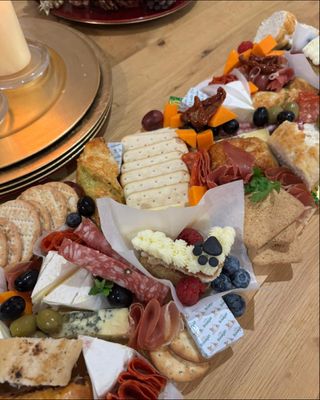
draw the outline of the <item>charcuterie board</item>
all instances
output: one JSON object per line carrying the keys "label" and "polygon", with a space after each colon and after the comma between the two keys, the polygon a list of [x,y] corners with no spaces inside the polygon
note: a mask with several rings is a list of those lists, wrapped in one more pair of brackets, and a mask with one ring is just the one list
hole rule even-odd
{"label": "charcuterie board", "polygon": [[[77,182],[54,182],[34,186],[22,192],[19,198],[0,206],[0,217],[9,220],[2,222],[3,232],[16,232],[21,242],[20,253],[7,241],[3,244],[5,283],[11,290],[0,293],[4,335],[14,335],[1,343],[36,352],[40,345],[56,357],[54,345],[58,343],[69,355],[60,375],[54,377],[51,386],[63,386],[63,389],[49,389],[51,394],[74,390],[86,393],[92,385],[93,397],[120,398],[134,392],[134,398],[159,398],[180,398],[171,382],[189,382],[204,377],[209,370],[212,357],[241,338],[244,333],[237,320],[245,311],[244,291],[259,288],[252,265],[285,264],[299,260],[299,235],[311,214],[317,211],[317,168],[311,167],[316,154],[317,129],[314,102],[319,90],[295,73],[298,67],[289,65],[291,55],[280,49],[273,50],[281,39],[267,34],[260,39],[257,35],[253,42],[242,44],[228,56],[223,75],[216,74],[179,97],[170,97],[162,110],[153,110],[142,118],[143,130],[126,136],[118,143],[106,143],[101,139],[94,139],[87,144],[77,161]],[[3,381],[30,386],[41,396],[36,383],[37,374],[27,378],[20,369],[15,376],[4,374]],[[82,350],[85,363],[83,381],[70,380],[72,367]],[[102,355],[116,359],[114,365],[101,377],[101,368],[96,368]],[[297,162],[301,151],[308,156],[307,168]],[[290,156],[282,135],[292,139]],[[22,214],[16,231],[13,227],[18,212]],[[38,368],[45,358],[40,352]],[[33,335],[50,337],[22,339]],[[21,359],[22,366],[31,360]],[[8,368],[17,368],[8,362]],[[243,57],[245,51],[249,62]]]}

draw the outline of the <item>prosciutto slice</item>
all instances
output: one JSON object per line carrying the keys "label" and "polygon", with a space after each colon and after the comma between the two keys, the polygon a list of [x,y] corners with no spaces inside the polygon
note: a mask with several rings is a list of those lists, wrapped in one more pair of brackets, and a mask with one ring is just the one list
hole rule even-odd
{"label": "prosciutto slice", "polygon": [[9,290],[15,290],[15,288],[14,283],[17,277],[30,270],[37,270],[39,271],[41,267],[42,261],[41,257],[36,257],[30,261],[9,265],[5,268],[5,276],[7,281],[8,289]]}
{"label": "prosciutto slice", "polygon": [[141,302],[145,303],[153,299],[157,299],[162,305],[168,293],[169,288],[154,279],[143,274],[136,268],[116,259],[110,257],[98,251],[72,241],[69,239],[64,239],[59,249],[59,254],[70,262],[88,270],[94,275],[116,283],[120,286],[126,288],[135,294],[136,298]]}
{"label": "prosciutto slice", "polygon": [[156,299],[152,299],[145,307],[138,303],[133,304],[130,308],[129,316],[132,329],[128,345],[136,349],[152,351],[157,349],[163,345],[170,343],[175,336],[180,332],[182,326],[182,322],[180,314],[174,302],[170,302],[164,306],[161,307],[161,305]]}
{"label": "prosciutto slice", "polygon": [[207,176],[210,171],[210,156],[207,150],[201,150],[200,151],[187,153],[182,156],[182,160],[184,161],[188,168],[190,175],[190,186],[205,186],[206,184]]}

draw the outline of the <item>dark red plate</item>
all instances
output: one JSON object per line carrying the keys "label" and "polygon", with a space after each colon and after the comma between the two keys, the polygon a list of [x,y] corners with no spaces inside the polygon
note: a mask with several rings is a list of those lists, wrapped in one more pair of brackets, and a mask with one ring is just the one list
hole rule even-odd
{"label": "dark red plate", "polygon": [[100,8],[92,6],[88,8],[75,7],[66,3],[60,8],[51,10],[51,14],[68,20],[84,23],[93,24],[108,25],[123,24],[138,23],[156,19],[169,15],[188,6],[194,0],[177,0],[177,2],[167,9],[162,11],[149,11],[142,7],[138,7],[127,9],[122,9],[114,11],[106,11]]}

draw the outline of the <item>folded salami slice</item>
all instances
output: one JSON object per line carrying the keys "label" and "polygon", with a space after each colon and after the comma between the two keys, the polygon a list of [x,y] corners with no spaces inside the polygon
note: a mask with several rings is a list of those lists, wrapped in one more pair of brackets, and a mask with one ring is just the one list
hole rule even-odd
{"label": "folded salami slice", "polygon": [[151,386],[145,383],[134,380],[129,380],[120,385],[118,392],[119,399],[124,400],[132,399],[147,400],[157,400],[159,393]]}
{"label": "folded salami slice", "polygon": [[[132,359],[128,366],[128,373],[146,383],[152,386],[159,394],[163,390],[167,382],[167,380],[164,376],[160,375],[158,371],[149,363],[143,359],[137,357]],[[119,384],[120,382],[119,378],[118,380]]]}
{"label": "folded salami slice", "polygon": [[79,244],[67,239],[62,242],[58,253],[63,256],[66,260],[73,263],[90,271],[95,276],[99,276],[104,279],[110,280],[127,289],[134,293],[138,300],[145,303],[152,299],[156,299],[162,304],[167,296],[169,288],[155,280],[144,275],[135,268],[121,261],[110,257],[96,250]]}

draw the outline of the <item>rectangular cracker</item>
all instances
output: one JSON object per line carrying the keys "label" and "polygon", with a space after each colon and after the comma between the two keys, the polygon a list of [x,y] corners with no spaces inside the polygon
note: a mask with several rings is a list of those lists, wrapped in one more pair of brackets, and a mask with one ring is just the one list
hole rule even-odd
{"label": "rectangular cracker", "polygon": [[124,152],[133,149],[138,148],[157,143],[177,137],[177,135],[174,129],[167,128],[163,128],[155,131],[144,132],[140,132],[135,134],[129,135],[124,137],[121,142],[123,144]]}
{"label": "rectangular cracker", "polygon": [[171,152],[170,152],[163,154],[162,154],[149,158],[145,158],[140,160],[129,162],[126,163],[122,165],[122,169],[121,172],[124,173],[138,169],[146,167],[150,167],[154,165],[164,163],[173,160],[181,160],[181,152],[175,151]]}

